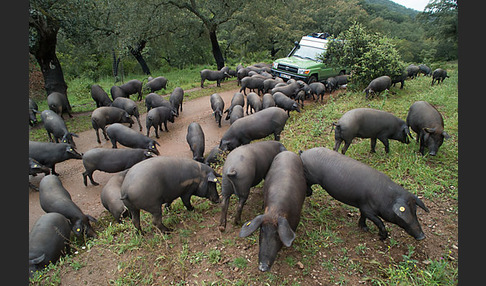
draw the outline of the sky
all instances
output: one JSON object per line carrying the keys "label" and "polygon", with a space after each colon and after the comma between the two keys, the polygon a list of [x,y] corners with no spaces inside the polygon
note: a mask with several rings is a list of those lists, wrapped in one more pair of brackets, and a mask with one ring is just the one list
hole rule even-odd
{"label": "sky", "polygon": [[411,8],[419,11],[422,12],[427,4],[429,3],[429,0],[390,0],[396,3],[400,4],[408,8]]}

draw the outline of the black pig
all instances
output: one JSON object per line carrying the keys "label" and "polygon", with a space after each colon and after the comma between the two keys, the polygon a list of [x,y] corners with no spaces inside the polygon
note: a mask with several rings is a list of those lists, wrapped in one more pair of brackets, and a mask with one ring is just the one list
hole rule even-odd
{"label": "black pig", "polygon": [[97,108],[92,112],[91,117],[92,126],[96,133],[97,141],[99,143],[101,143],[99,135],[99,129],[101,129],[105,139],[109,140],[106,133],[106,125],[114,123],[129,123],[131,128],[133,121],[128,113],[124,110],[120,108],[116,107],[107,107],[105,106]]}
{"label": "black pig", "polygon": [[106,106],[110,106],[112,102],[108,95],[102,88],[100,85],[92,85],[91,88],[91,96],[95,102],[96,103],[96,107]]}
{"label": "black pig", "polygon": [[201,81],[201,88],[205,88],[204,87],[203,85],[205,80],[213,81],[217,81],[217,87],[220,87],[220,84],[223,79],[228,78],[231,76],[226,72],[224,70],[216,71],[211,70],[207,69],[204,69],[200,71]]}
{"label": "black pig", "polygon": [[434,70],[432,74],[432,81],[431,85],[433,86],[435,82],[436,80],[438,85],[439,84],[446,78],[449,78],[448,74],[447,76],[447,71],[443,69],[439,68],[435,70]]}
{"label": "black pig", "polygon": [[298,103],[281,92],[277,92],[273,93],[273,96],[276,106],[281,108],[288,112],[287,114],[290,118],[290,111],[296,111],[300,113],[300,109]]}
{"label": "black pig", "polygon": [[86,235],[92,237],[96,237],[96,233],[91,226],[90,221],[96,222],[96,219],[88,215],[85,215],[77,205],[73,202],[70,194],[63,186],[59,178],[54,175],[46,175],[41,181],[39,185],[39,201],[42,209],[47,213],[54,212],[60,213],[69,219],[72,230],[75,235],[78,236]]}
{"label": "black pig", "polygon": [[59,143],[59,139],[63,143],[69,143],[74,149],[76,146],[72,136],[77,137],[79,136],[75,133],[69,132],[63,119],[57,114],[51,110],[44,110],[41,114],[41,118],[43,122],[44,127],[46,130],[49,138],[52,143],[53,140],[51,134],[53,135],[55,143]]}
{"label": "black pig", "polygon": [[405,121],[385,111],[367,108],[356,108],[345,113],[339,120],[337,124],[333,123],[335,127],[335,142],[334,151],[338,151],[343,139],[346,143],[342,149],[342,154],[345,154],[354,137],[365,138],[371,138],[371,152],[375,154],[376,139],[378,139],[384,144],[386,153],[389,153],[389,139],[394,139],[407,144],[410,142],[408,136],[412,137]]}
{"label": "black pig", "polygon": [[71,114],[72,108],[69,102],[67,95],[59,92],[53,92],[47,96],[47,103],[49,107],[49,109],[55,112],[61,116],[62,119],[62,113],[68,113],[68,116],[72,118],[74,116]]}
{"label": "black pig", "polygon": [[193,154],[193,159],[199,162],[203,162],[204,160],[205,138],[204,133],[199,123],[195,122],[193,122],[189,124],[187,131],[186,140]]}
{"label": "black pig", "polygon": [[222,194],[221,214],[219,230],[224,231],[226,227],[226,220],[230,197],[233,193],[238,197],[239,202],[236,214],[234,220],[234,224],[240,225],[242,209],[250,193],[250,188],[255,186],[261,182],[265,177],[275,156],[282,151],[286,150],[282,143],[275,141],[263,141],[240,146],[229,153],[225,161],[222,174]]}
{"label": "black pig", "polygon": [[120,198],[121,196],[121,186],[128,170],[126,170],[116,174],[111,177],[103,188],[100,194],[100,199],[103,205],[112,215],[117,222],[120,223],[122,217],[127,217],[129,214],[128,210]]}
{"label": "black pig", "polygon": [[258,95],[263,94],[264,82],[265,78],[259,77],[253,77],[245,76],[241,81],[241,87],[239,91],[240,92],[244,91],[243,92],[246,97],[246,88],[250,89],[257,89],[257,91]]}
{"label": "black pig", "polygon": [[116,107],[124,110],[131,116],[135,116],[136,119],[139,126],[139,130],[142,131],[142,127],[140,123],[140,116],[137,104],[131,99],[122,97],[118,97],[113,101],[111,105],[112,107]]}
{"label": "black pig", "polygon": [[82,173],[84,185],[87,186],[87,178],[88,176],[92,185],[99,185],[93,178],[93,173],[97,170],[110,173],[122,171],[131,167],[137,163],[153,156],[154,154],[150,151],[142,149],[117,149],[96,148],[89,150],[83,154],[83,165],[86,170]]}
{"label": "black pig", "polygon": [[[146,96],[145,101],[147,112],[156,107],[164,106],[168,108],[172,109],[172,106],[170,102],[161,96],[155,93],[151,93]],[[176,112],[176,110],[173,111]]]}
{"label": "black pig", "polygon": [[216,188],[217,176],[220,176],[210,167],[206,165],[188,158],[180,158],[174,157],[162,156],[145,160],[135,165],[127,172],[121,188],[121,199],[130,212],[134,226],[141,232],[140,219],[140,210],[142,209],[151,213],[153,218],[152,222],[161,232],[168,232],[171,230],[162,223],[162,204],[166,203],[168,206],[174,200],[180,197],[185,207],[191,211],[194,209],[190,201],[192,195],[210,199],[214,203],[219,203],[219,197]]}
{"label": "black pig", "polygon": [[33,126],[38,123],[37,122],[36,114],[40,112],[38,110],[38,106],[36,103],[33,99],[29,98],[29,125],[32,126]]}
{"label": "black pig", "polygon": [[303,164],[308,188],[308,192],[312,193],[311,186],[317,183],[334,198],[343,203],[359,208],[361,215],[358,226],[365,231],[369,231],[366,225],[366,219],[371,220],[379,228],[379,236],[381,240],[387,239],[388,233],[380,217],[386,221],[396,224],[401,227],[409,234],[418,240],[423,240],[425,236],[417,219],[416,210],[417,205],[427,212],[430,212],[420,199],[392,181],[389,177],[363,163],[323,147],[317,147],[305,151],[300,154]]}
{"label": "black pig", "polygon": [[420,151],[423,156],[425,153],[425,147],[427,147],[431,156],[435,156],[444,139],[451,138],[444,130],[444,124],[442,116],[437,109],[427,102],[425,101],[415,101],[409,109],[406,120],[407,124],[417,135],[416,139],[420,146]]}
{"label": "black pig", "polygon": [[184,96],[184,92],[182,88],[180,87],[176,87],[172,92],[170,95],[169,101],[172,107],[172,108],[176,110],[176,114],[178,117],[179,113],[179,108],[181,113],[182,111],[182,105]]}
{"label": "black pig", "polygon": [[150,128],[153,126],[155,130],[156,138],[159,138],[158,130],[162,131],[162,125],[164,123],[165,131],[169,132],[167,125],[167,121],[174,123],[174,117],[177,116],[173,110],[164,106],[160,106],[152,109],[147,113],[146,120],[146,127],[147,131],[146,136],[149,137],[150,132]]}
{"label": "black pig", "polygon": [[279,142],[280,138],[280,134],[283,130],[287,120],[288,116],[284,110],[278,107],[269,107],[258,112],[239,119],[234,122],[223,135],[218,148],[224,151],[230,151],[238,147],[238,146],[247,144],[254,140],[264,138],[270,134],[274,134],[274,139]]}
{"label": "black pig", "polygon": [[61,214],[53,212],[42,215],[35,223],[29,234],[29,276],[32,276],[36,271],[41,270],[51,263],[56,263],[59,258],[65,253],[65,249],[68,248],[71,229],[68,220]]}
{"label": "black pig", "polygon": [[227,115],[225,119],[225,120],[229,120],[231,116],[233,109],[236,105],[241,105],[239,106],[243,107],[245,103],[243,94],[239,92],[236,92],[233,96],[232,98],[230,107],[226,110],[223,112],[228,114]]}
{"label": "black pig", "polygon": [[261,110],[263,106],[262,105],[262,101],[259,96],[255,93],[254,92],[250,92],[247,96],[246,109],[246,113],[248,116],[248,109],[250,109],[251,114],[255,113]]}
{"label": "black pig", "polygon": [[215,117],[216,122],[218,123],[218,127],[221,127],[221,122],[223,114],[224,106],[224,102],[222,98],[219,94],[215,93],[210,96],[210,102],[213,113]]}
{"label": "black pig", "polygon": [[109,126],[106,130],[112,144],[112,148],[117,148],[117,142],[127,147],[143,149],[147,149],[159,155],[159,151],[157,149],[155,145],[160,145],[158,142],[150,138],[119,123],[116,123]]}
{"label": "black pig", "polygon": [[51,169],[51,173],[55,175],[60,175],[55,172],[55,164],[70,159],[82,159],[82,154],[78,153],[70,144],[64,143],[40,142],[33,141],[29,141],[29,157],[37,161],[41,164]]}
{"label": "black pig", "polygon": [[[133,79],[119,86],[119,87],[123,92],[123,97],[130,98],[128,97],[132,94],[138,94],[137,100],[141,101],[142,97],[142,83],[141,81],[137,79]],[[115,98],[116,97],[112,98],[115,99]]]}
{"label": "black pig", "polygon": [[259,242],[258,269],[264,272],[269,270],[273,264],[279,251],[283,245],[290,247],[295,238],[295,232],[300,220],[302,206],[306,195],[306,188],[307,188],[303,165],[298,155],[290,151],[283,151],[275,157],[265,178],[264,187],[264,205],[265,213],[244,224],[239,233],[239,237],[246,237],[252,233],[258,228],[260,228]]}
{"label": "black pig", "polygon": [[379,95],[382,91],[389,90],[391,86],[392,82],[391,78],[388,76],[382,76],[372,80],[369,84],[364,90],[364,91],[366,95],[366,99],[368,99],[370,94],[375,95]]}
{"label": "black pig", "polygon": [[164,89],[166,89],[167,84],[168,80],[164,77],[162,76],[161,76],[151,79],[145,84],[144,89],[148,89],[152,93],[159,90]]}

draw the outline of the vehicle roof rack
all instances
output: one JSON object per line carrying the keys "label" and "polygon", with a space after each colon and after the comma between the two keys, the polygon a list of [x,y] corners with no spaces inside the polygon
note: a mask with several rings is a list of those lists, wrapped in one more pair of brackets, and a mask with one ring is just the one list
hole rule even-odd
{"label": "vehicle roof rack", "polygon": [[308,35],[308,36],[317,38],[326,39],[331,35],[328,32],[318,33],[315,32]]}

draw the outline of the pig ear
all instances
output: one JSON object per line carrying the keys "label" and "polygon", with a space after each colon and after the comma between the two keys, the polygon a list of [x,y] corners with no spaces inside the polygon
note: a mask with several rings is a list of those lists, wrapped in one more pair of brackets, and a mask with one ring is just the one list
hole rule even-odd
{"label": "pig ear", "polygon": [[217,177],[213,172],[209,172],[207,177],[208,181],[208,182],[212,182],[216,183],[218,180],[217,181]]}
{"label": "pig ear", "polygon": [[144,150],[144,156],[148,158],[153,157],[154,155],[154,154],[152,151],[148,150]]}
{"label": "pig ear", "polygon": [[245,223],[242,227],[239,234],[240,237],[246,237],[253,233],[261,224],[263,220],[264,215],[259,215],[252,220]]}
{"label": "pig ear", "polygon": [[412,135],[408,126],[405,125],[404,130],[404,131],[406,134],[407,135],[413,140],[415,139]]}
{"label": "pig ear", "polygon": [[295,238],[295,233],[291,228],[289,224],[287,219],[284,217],[279,216],[278,219],[278,233],[281,240],[286,247],[290,247]]}
{"label": "pig ear", "polygon": [[414,195],[414,197],[416,204],[427,212],[429,212],[429,210],[425,205],[418,197]]}
{"label": "pig ear", "polygon": [[449,134],[448,135],[446,131],[443,131],[442,134],[444,137],[444,139],[450,139],[451,137]]}
{"label": "pig ear", "polygon": [[436,128],[430,128],[426,127],[422,129],[428,133],[434,133],[436,130]]}
{"label": "pig ear", "polygon": [[45,255],[44,253],[39,256],[35,258],[29,260],[29,263],[32,264],[38,264],[44,260],[45,259]]}
{"label": "pig ear", "polygon": [[97,219],[96,219],[90,215],[86,215],[86,216],[88,219],[88,220],[96,223],[97,221]]}
{"label": "pig ear", "polygon": [[70,133],[72,137],[73,136],[79,138],[79,136],[78,135],[74,133]]}

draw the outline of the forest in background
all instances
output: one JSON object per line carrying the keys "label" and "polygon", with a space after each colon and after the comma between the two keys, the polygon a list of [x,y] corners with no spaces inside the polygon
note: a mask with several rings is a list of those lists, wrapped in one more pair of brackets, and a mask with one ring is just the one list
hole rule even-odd
{"label": "forest in background", "polygon": [[[94,80],[119,73],[152,74],[152,71],[162,71],[175,68],[180,69],[201,64],[235,66],[240,63],[267,61],[286,56],[295,42],[302,36],[314,32],[327,32],[337,37],[356,21],[370,33],[378,33],[390,39],[405,63],[429,63],[446,60],[456,60],[458,43],[457,0],[431,0],[423,12],[416,11],[387,0],[331,0],[327,1],[311,0],[213,0],[207,1],[185,0],[181,1],[159,0],[140,1],[74,0],[59,1],[47,0],[29,0],[29,48],[32,62],[36,62],[44,72],[58,73],[49,77],[58,79],[84,77]],[[46,85],[47,96],[50,91],[59,90],[59,86],[50,87]],[[61,85],[61,91],[68,88]]]}

